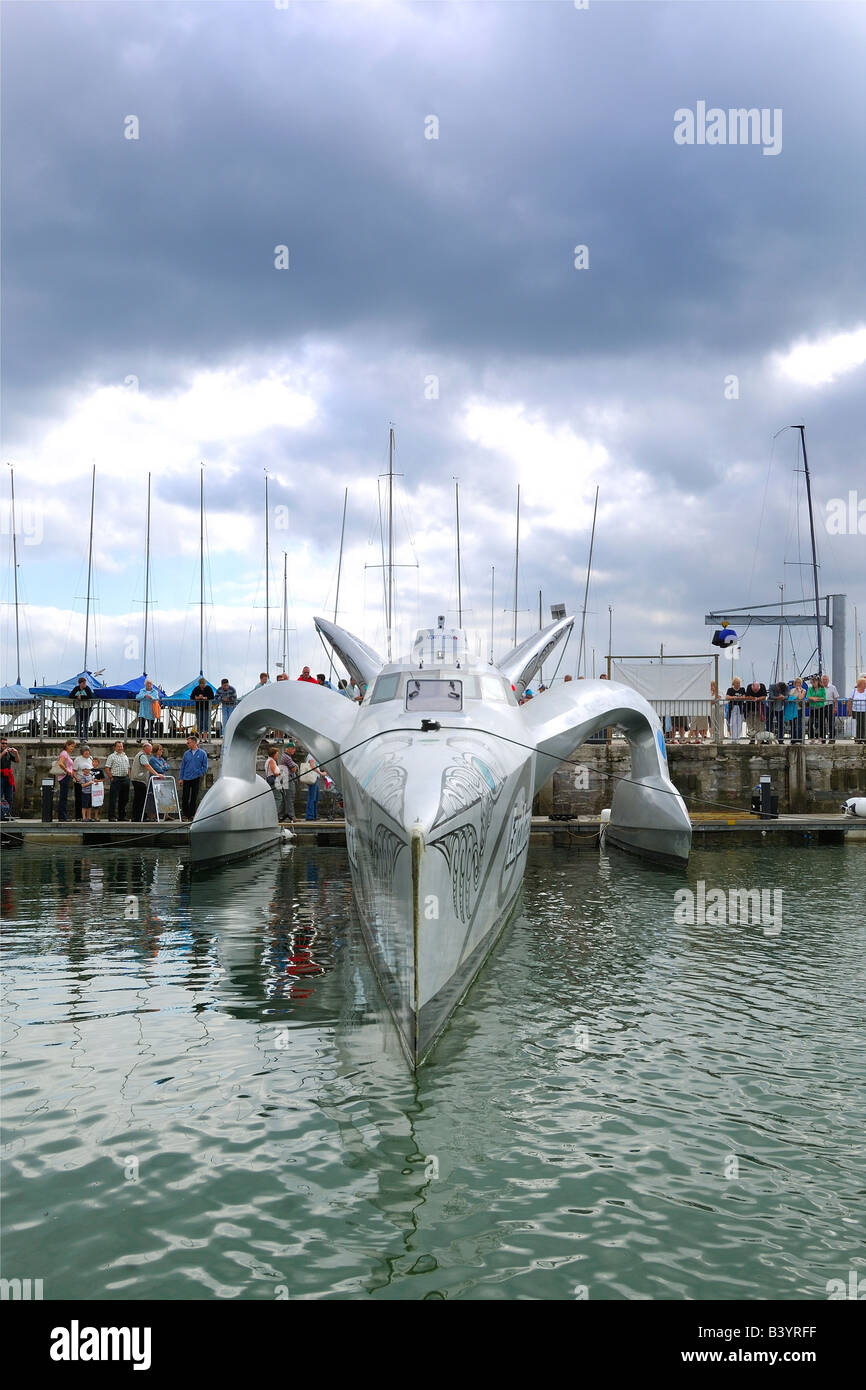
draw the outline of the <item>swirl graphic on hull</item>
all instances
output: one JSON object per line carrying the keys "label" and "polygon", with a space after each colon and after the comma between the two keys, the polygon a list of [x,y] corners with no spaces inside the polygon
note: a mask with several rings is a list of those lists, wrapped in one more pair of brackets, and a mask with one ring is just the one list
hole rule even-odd
{"label": "swirl graphic on hull", "polygon": [[459,827],[442,836],[430,845],[442,853],[448,865],[452,888],[452,899],[455,913],[461,922],[466,923],[470,918],[474,909],[481,877],[481,867],[483,852],[474,826],[470,823]]}

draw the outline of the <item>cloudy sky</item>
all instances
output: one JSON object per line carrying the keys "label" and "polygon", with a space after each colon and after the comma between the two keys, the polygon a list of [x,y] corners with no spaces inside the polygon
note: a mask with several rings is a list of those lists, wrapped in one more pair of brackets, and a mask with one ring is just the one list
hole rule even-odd
{"label": "cloudy sky", "polygon": [[[153,487],[151,673],[171,689],[198,673],[199,462],[204,462],[207,523],[206,674],[249,688],[265,660],[264,474],[270,477],[270,668],[280,654],[283,551],[287,553],[290,671],[322,664],[310,617],[333,612],[343,492],[349,490],[339,621],[377,646],[383,639],[378,479],[387,467],[389,421],[397,432],[398,617],[402,641],[441,612],[457,618],[453,479],[460,478],[464,624],[489,630],[493,565],[497,650],[511,645],[516,487],[522,499],[518,626],[521,639],[537,621],[538,597],[581,609],[595,487],[601,489],[586,648],[600,670],[612,619],[615,652],[709,652],[705,612],[808,594],[808,529],[794,435],[779,428],[804,421],[814,484],[822,592],[846,592],[866,627],[865,281],[866,8],[846,3],[436,3],[13,3],[4,4],[4,461],[14,465],[18,511],[23,681],[68,678],[82,667],[90,472],[96,465],[95,600],[87,660],[117,682],[141,672],[147,472]],[[677,112],[718,109],[767,111],[759,143],[676,143]],[[776,632],[751,630],[743,643],[742,670],[767,679]],[[3,604],[13,592],[7,476],[3,478]],[[15,680],[14,624],[3,606],[3,680]],[[798,629],[797,654],[807,663],[813,634]]]}

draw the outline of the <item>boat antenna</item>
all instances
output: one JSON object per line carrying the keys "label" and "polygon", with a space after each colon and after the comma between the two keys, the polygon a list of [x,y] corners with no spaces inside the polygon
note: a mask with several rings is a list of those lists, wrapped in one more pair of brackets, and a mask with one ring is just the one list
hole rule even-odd
{"label": "boat antenna", "polygon": [[87,594],[86,599],[86,616],[83,671],[87,671],[91,592],[93,533],[95,488],[95,464],[93,465],[92,476],[88,558]]}
{"label": "boat antenna", "polygon": [[817,646],[818,668],[819,673],[824,673],[818,579],[818,570],[810,476],[805,439],[805,427],[802,423],[791,427],[799,431],[803,456],[809,517],[811,544],[817,638]]}
{"label": "boat antenna", "polygon": [[[17,544],[16,529],[14,482],[14,469],[10,463],[11,509],[14,587],[15,623],[16,645],[16,665],[17,669],[16,684],[20,686],[21,682],[20,667],[19,609],[18,576]],[[855,611],[855,647],[856,645],[856,609]]]}
{"label": "boat antenna", "polygon": [[[348,490],[347,486],[344,490],[344,503],[342,517],[337,576],[334,613],[334,624],[337,625],[341,577],[346,517]],[[329,657],[329,680],[333,669],[333,649]]]}
{"label": "boat antenna", "polygon": [[269,496],[268,492],[269,482],[267,473],[265,470],[265,631],[266,651],[265,670],[269,673],[269,546]]}
{"label": "boat antenna", "polygon": [[459,480],[455,477],[456,534],[457,554],[457,589],[458,611],[458,628],[462,628],[462,591],[461,568],[460,529],[459,494]]}
{"label": "boat antenna", "polygon": [[203,479],[203,463],[200,467],[200,605],[200,675],[203,675],[203,646],[204,624],[204,502]]}
{"label": "boat antenna", "polygon": [[609,629],[607,663],[607,673],[609,680],[611,675],[612,641],[612,636],[613,606],[609,604]]}
{"label": "boat antenna", "polygon": [[582,614],[580,639],[576,675],[580,679],[582,661],[585,655],[584,645],[585,635],[585,626],[591,573],[599,489],[597,484],[595,497],[590,546]]}
{"label": "boat antenna", "polygon": [[147,676],[147,653],[148,631],[149,596],[150,548],[151,506],[151,475],[149,471],[147,482],[146,544],[145,594],[144,609],[143,671],[143,675]]}
{"label": "boat antenna", "polygon": [[516,532],[515,567],[514,600],[513,647],[517,647],[517,616],[518,594],[519,550],[520,516],[520,486],[518,483],[517,492]]}

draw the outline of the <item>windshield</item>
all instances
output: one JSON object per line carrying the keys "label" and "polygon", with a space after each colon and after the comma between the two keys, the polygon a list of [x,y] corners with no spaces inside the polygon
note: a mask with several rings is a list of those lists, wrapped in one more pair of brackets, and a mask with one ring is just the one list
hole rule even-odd
{"label": "windshield", "polygon": [[454,712],[462,709],[462,693],[463,681],[453,680],[422,678],[411,678],[407,681],[406,696],[406,709],[433,712]]}

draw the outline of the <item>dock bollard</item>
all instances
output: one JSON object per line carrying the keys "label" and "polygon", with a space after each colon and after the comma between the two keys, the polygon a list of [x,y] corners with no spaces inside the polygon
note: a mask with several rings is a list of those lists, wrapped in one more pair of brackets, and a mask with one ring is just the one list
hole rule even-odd
{"label": "dock bollard", "polygon": [[53,813],[54,791],[55,782],[53,777],[43,778],[41,784],[41,818],[42,822],[49,823],[53,821]]}
{"label": "dock bollard", "polygon": [[762,775],[752,795],[751,808],[753,814],[757,814],[763,819],[771,819],[778,818],[779,794],[773,790],[770,775]]}

